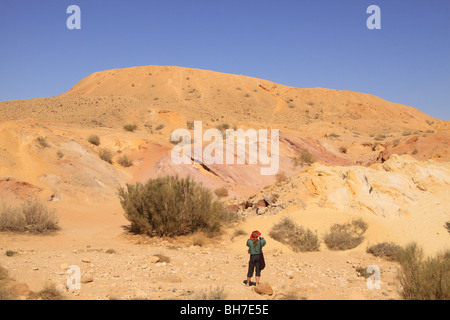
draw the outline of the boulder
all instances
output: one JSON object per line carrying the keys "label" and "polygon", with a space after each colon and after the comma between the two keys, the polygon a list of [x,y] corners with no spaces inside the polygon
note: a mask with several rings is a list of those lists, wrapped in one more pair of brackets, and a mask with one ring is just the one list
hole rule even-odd
{"label": "boulder", "polygon": [[273,290],[269,283],[259,283],[258,285],[254,287],[254,291],[258,293],[258,294],[265,295],[273,295]]}

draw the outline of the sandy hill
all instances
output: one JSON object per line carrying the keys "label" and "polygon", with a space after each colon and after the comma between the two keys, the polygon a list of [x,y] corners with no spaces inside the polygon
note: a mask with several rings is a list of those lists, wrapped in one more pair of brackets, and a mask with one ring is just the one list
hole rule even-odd
{"label": "sandy hill", "polygon": [[[0,234],[1,250],[11,249],[20,253],[17,258],[1,262],[36,290],[49,279],[63,285],[65,279],[59,265],[81,264],[95,280],[78,298],[138,297],[153,298],[189,298],[192,292],[209,288],[211,279],[216,286],[224,285],[232,299],[262,298],[255,293],[249,294],[246,288],[235,288],[246,268],[246,236],[233,236],[234,230],[230,230],[201,248],[192,246],[192,239],[151,240],[123,234],[127,224],[117,196],[117,188],[126,184],[168,174],[190,176],[211,188],[226,187],[230,194],[225,200],[232,210],[240,212],[246,219],[235,228],[248,232],[258,229],[266,235],[270,244],[266,251],[271,262],[267,277],[277,293],[300,292],[310,298],[346,298],[385,299],[397,297],[393,262],[374,261],[388,271],[389,279],[383,292],[367,292],[364,280],[356,276],[355,267],[373,264],[373,257],[364,252],[368,245],[384,241],[392,241],[402,244],[412,240],[418,241],[430,254],[442,250],[448,242],[448,234],[443,225],[449,220],[450,168],[450,123],[433,118],[416,109],[387,101],[369,94],[320,88],[294,88],[251,77],[177,67],[146,66],[97,72],[82,80],[67,92],[55,97],[0,102],[0,194],[4,202],[18,202],[36,197],[44,200],[57,211],[61,221],[62,230],[51,238],[22,235]],[[261,176],[261,164],[229,165],[211,164],[175,165],[169,156],[173,146],[169,137],[175,128],[189,128],[188,121],[203,120],[203,129],[227,125],[231,128],[280,129],[280,170],[286,177]],[[321,235],[334,223],[347,221],[353,217],[362,217],[370,224],[365,242],[354,250],[333,253],[322,244],[320,253],[296,253],[267,235],[273,225],[286,216],[292,217],[299,224],[317,231]],[[150,252],[167,254],[174,259],[166,269],[147,261]],[[315,160],[312,164],[295,162],[306,149]],[[230,264],[230,268],[214,275],[217,261]],[[111,163],[103,160],[100,153],[105,150],[111,151]],[[122,129],[125,124],[135,124],[138,128],[132,132]],[[133,166],[122,166],[119,159],[127,156]],[[91,135],[99,136],[99,146],[88,142]],[[105,259],[106,250],[114,248],[117,253]]]}

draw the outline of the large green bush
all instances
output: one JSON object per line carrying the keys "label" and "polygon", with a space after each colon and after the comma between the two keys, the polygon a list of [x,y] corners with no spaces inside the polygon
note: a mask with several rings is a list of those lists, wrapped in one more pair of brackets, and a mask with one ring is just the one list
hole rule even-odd
{"label": "large green bush", "polygon": [[119,194],[121,204],[125,212],[125,216],[131,223],[131,232],[156,236],[176,236],[189,234],[198,231],[203,231],[212,236],[220,230],[221,222],[227,219],[227,212],[221,202],[215,199],[211,191],[189,178],[179,178],[174,176],[151,179],[144,184],[138,183],[131,185],[127,184],[126,189],[120,187]]}

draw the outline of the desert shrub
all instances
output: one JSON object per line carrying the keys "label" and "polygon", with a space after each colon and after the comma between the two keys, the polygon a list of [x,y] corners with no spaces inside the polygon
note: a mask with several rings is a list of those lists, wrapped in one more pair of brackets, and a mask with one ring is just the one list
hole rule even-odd
{"label": "desert shrub", "polygon": [[123,129],[130,132],[134,132],[137,128],[137,125],[133,124],[127,124],[123,126]]}
{"label": "desert shrub", "polygon": [[137,233],[160,236],[171,236],[184,235],[199,231],[203,231],[210,234],[220,231],[221,219],[226,220],[227,212],[221,202],[214,199],[212,192],[201,184],[194,181],[190,178],[181,179],[176,176],[169,176],[149,180],[146,184],[138,183],[134,185],[127,184],[126,189],[120,187],[119,192],[120,202],[125,212],[125,216],[131,223],[131,231]]}
{"label": "desert shrub", "polygon": [[395,147],[399,145],[400,141],[400,139],[395,139],[393,142],[393,147]]}
{"label": "desert shrub", "polygon": [[60,291],[56,288],[56,285],[52,283],[53,284],[46,284],[44,288],[38,292],[31,292],[29,298],[31,300],[63,300],[64,298]]}
{"label": "desert shrub", "polygon": [[133,164],[131,160],[125,155],[122,156],[117,159],[117,163],[124,167],[131,167]]}
{"label": "desert shrub", "polygon": [[387,260],[393,261],[397,260],[398,253],[401,248],[400,246],[392,242],[382,242],[367,248],[366,252],[371,254],[377,257],[381,257]]}
{"label": "desert shrub", "polygon": [[12,250],[7,250],[5,253],[6,256],[10,257],[15,255],[16,254],[18,253]]}
{"label": "desert shrub", "polygon": [[363,242],[364,238],[364,234],[368,227],[367,223],[360,219],[353,219],[350,223],[340,224],[335,224],[331,226],[330,230],[324,237],[324,241],[328,248],[332,250],[346,250],[351,249],[356,247]]}
{"label": "desert shrub", "polygon": [[310,150],[304,150],[301,155],[300,158],[301,163],[305,164],[309,164],[309,165],[315,162],[316,160],[314,156],[308,151]]}
{"label": "desert shrub", "polygon": [[37,233],[45,233],[59,230],[58,219],[54,211],[48,209],[40,201],[34,200],[36,201],[27,201],[20,207],[15,208],[3,206],[3,208],[0,213],[0,231],[24,232]]}
{"label": "desert shrub", "polygon": [[244,235],[248,235],[247,234],[244,230],[240,229],[236,229],[233,233],[231,239],[235,239],[233,238]]}
{"label": "desert shrub", "polygon": [[18,298],[17,294],[10,288],[12,287],[7,286],[8,281],[12,280],[7,269],[1,266],[0,267],[0,301],[5,300],[14,300]]}
{"label": "desert shrub", "polygon": [[404,299],[411,300],[450,300],[450,249],[438,254],[433,257],[424,258],[423,250],[415,243],[411,243],[401,249],[398,256],[398,260],[400,265],[400,269],[398,277],[401,285],[401,295]]}
{"label": "desert shrub", "polygon": [[227,197],[229,193],[228,194],[228,189],[225,187],[221,187],[216,189],[215,188],[214,193],[217,195],[215,196],[222,197]]}
{"label": "desert shrub", "polygon": [[288,218],[283,218],[280,222],[274,225],[269,232],[269,236],[273,238],[273,239],[289,246],[296,252],[301,252],[318,251],[320,244],[317,234],[308,229],[305,230],[302,226],[298,226],[292,219]]}
{"label": "desert shrub", "polygon": [[448,222],[446,222],[444,226],[450,234],[450,221]]}
{"label": "desert shrub", "polygon": [[276,179],[276,183],[280,183],[288,180],[288,178],[286,174],[282,171],[280,172],[278,172],[275,177]]}
{"label": "desert shrub", "polygon": [[194,121],[187,121],[186,123],[187,127],[189,130],[193,130],[194,128]]}
{"label": "desert shrub", "polygon": [[98,150],[98,154],[100,158],[101,159],[108,163],[112,164],[112,159],[114,155],[114,154],[110,149],[104,148],[102,148]]}
{"label": "desert shrub", "polygon": [[313,101],[309,101],[305,103],[310,106],[314,106],[315,103]]}
{"label": "desert shrub", "polygon": [[386,139],[386,135],[379,134],[379,135],[374,138],[376,141],[382,141]]}
{"label": "desert shrub", "polygon": [[316,161],[316,158],[309,152],[310,151],[306,149],[304,150],[303,150],[301,155],[298,157],[293,158],[293,163],[295,167],[300,166],[304,166],[305,164],[310,165]]}
{"label": "desert shrub", "polygon": [[57,154],[56,154],[59,159],[63,158],[64,157],[64,153],[60,151],[58,151]]}
{"label": "desert shrub", "polygon": [[196,295],[195,300],[225,300],[227,295],[225,294],[224,289],[223,287],[218,287],[213,288],[210,287],[209,291],[202,291]]}
{"label": "desert shrub", "polygon": [[203,233],[199,232],[194,234],[191,239],[192,241],[192,245],[195,246],[199,246],[201,247],[206,244],[207,240],[208,240],[206,236]]}
{"label": "desert shrub", "polygon": [[328,135],[327,136],[327,137],[338,138],[341,136],[338,134],[332,133]]}
{"label": "desert shrub", "polygon": [[339,152],[345,154],[347,153],[347,147],[346,146],[342,146],[339,148]]}
{"label": "desert shrub", "polygon": [[160,124],[154,129],[157,131],[161,130],[166,126],[164,124]]}
{"label": "desert shrub", "polygon": [[41,136],[40,136],[36,138],[36,140],[39,144],[41,146],[45,148],[50,146],[49,145],[45,138]]}
{"label": "desert shrub", "polygon": [[408,136],[412,134],[412,132],[410,131],[405,131],[401,134],[404,136]]}
{"label": "desert shrub", "polygon": [[99,146],[100,144],[100,137],[97,135],[90,135],[87,140],[88,140],[88,142],[96,146]]}
{"label": "desert shrub", "polygon": [[223,132],[231,127],[230,126],[230,125],[226,123],[222,123],[224,124],[217,125],[216,128],[221,131]]}

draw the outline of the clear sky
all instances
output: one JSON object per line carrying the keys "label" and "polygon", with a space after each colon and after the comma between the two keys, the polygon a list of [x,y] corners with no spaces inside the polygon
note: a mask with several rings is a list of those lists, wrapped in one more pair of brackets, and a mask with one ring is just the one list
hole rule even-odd
{"label": "clear sky", "polygon": [[[116,68],[150,65],[168,65],[205,69],[260,78],[295,87],[321,87],[370,93],[387,100],[415,107],[428,114],[443,120],[450,120],[450,0],[288,0],[185,0],[181,1],[167,0],[46,0],[40,1],[0,0],[0,100],[12,100],[54,96],[65,92],[83,78],[94,72]],[[69,30],[66,26],[68,5],[78,5],[81,10],[81,30]],[[378,5],[381,10],[381,30],[368,30],[366,20],[371,16],[365,12],[369,5]]]}

